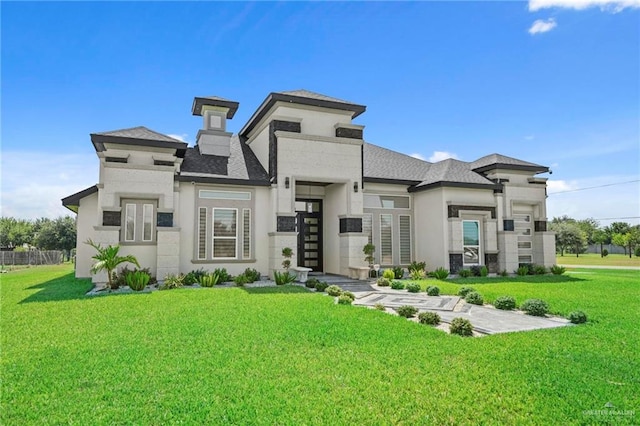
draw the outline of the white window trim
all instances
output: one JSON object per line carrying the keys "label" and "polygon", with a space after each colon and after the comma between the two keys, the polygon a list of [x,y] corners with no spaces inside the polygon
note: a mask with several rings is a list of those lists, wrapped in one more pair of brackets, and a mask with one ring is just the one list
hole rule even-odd
{"label": "white window trim", "polygon": [[[398,256],[399,264],[402,265],[411,263],[411,259],[413,258],[412,241],[412,219],[411,215],[398,215]],[[402,243],[401,222],[401,218],[406,216],[409,220],[409,262],[402,262]]]}
{"label": "white window trim", "polygon": [[[125,206],[125,217],[124,242],[135,242],[136,240],[136,203],[126,203]],[[130,239],[127,238],[129,221],[128,222],[129,212],[129,208],[132,207],[133,213],[133,229],[132,238]]]}
{"label": "white window trim", "polygon": [[[363,205],[364,209],[369,209],[373,210],[377,209],[392,210],[411,210],[412,206],[412,197],[400,194],[392,194],[370,193],[363,193]],[[401,207],[393,207],[393,208],[381,206],[377,207],[373,207],[365,206],[364,199],[367,196],[391,197],[407,198],[409,202],[407,208]]]}
{"label": "white window trim", "polygon": [[[463,265],[470,265],[468,266],[481,265],[482,263],[482,231],[479,220],[473,220],[462,220],[462,234],[463,256]],[[478,227],[478,245],[468,245],[464,243],[464,222],[473,222],[477,223]],[[478,263],[466,263],[465,261],[466,259],[464,255],[464,251],[465,247],[476,248],[477,246],[478,252]]]}
{"label": "white window trim", "polygon": [[[212,218],[211,235],[212,239],[211,244],[212,249],[211,256],[211,260],[234,260],[238,259],[238,208],[212,208],[211,220]],[[214,235],[215,229],[215,214],[216,210],[234,210],[236,219],[235,233],[234,237],[227,236],[221,237],[217,237]],[[215,257],[215,239],[220,239],[235,240],[235,257]]]}
{"label": "white window trim", "polygon": [[[202,188],[199,192],[199,198],[204,199],[230,200],[237,201],[251,201],[251,192],[245,191],[236,191],[214,190],[202,190]],[[203,196],[203,194],[208,192],[211,193],[229,194],[227,197],[223,196]],[[231,196],[230,194],[240,194],[248,198],[240,198]]]}

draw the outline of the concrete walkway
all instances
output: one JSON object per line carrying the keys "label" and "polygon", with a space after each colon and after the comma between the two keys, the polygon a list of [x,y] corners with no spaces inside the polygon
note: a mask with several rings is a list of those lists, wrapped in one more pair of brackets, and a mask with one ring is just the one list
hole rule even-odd
{"label": "concrete walkway", "polygon": [[425,293],[410,293],[405,290],[393,290],[387,287],[379,287],[373,282],[353,280],[345,277],[330,275],[313,275],[318,279],[338,286],[345,290],[353,292],[356,297],[354,305],[374,307],[378,303],[388,308],[395,308],[405,305],[415,306],[420,312],[429,311],[438,313],[444,323],[450,323],[455,317],[461,317],[469,320],[473,326],[475,332],[488,335],[493,334],[560,327],[570,325],[568,320],[555,317],[538,317],[527,315],[521,312],[500,310],[487,306],[480,306],[469,304],[457,296],[429,296]]}

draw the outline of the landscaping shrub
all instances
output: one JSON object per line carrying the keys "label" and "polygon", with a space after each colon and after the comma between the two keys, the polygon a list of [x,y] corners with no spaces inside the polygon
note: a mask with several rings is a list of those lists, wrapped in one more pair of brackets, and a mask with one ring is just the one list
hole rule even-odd
{"label": "landscaping shrub", "polygon": [[478,265],[474,265],[470,267],[470,268],[472,275],[476,277],[480,276],[480,266]]}
{"label": "landscaping shrub", "polygon": [[219,277],[219,283],[223,283],[232,281],[232,277],[228,273],[226,269],[227,268],[217,268],[214,270],[214,274],[217,274]]}
{"label": "landscaping shrub", "polygon": [[403,268],[398,266],[393,268],[394,276],[395,279],[402,279],[404,276],[404,270]]}
{"label": "landscaping shrub", "polygon": [[405,305],[400,307],[396,308],[396,312],[401,316],[406,318],[410,318],[414,316],[418,311],[418,309],[412,306],[408,305]]}
{"label": "landscaping shrub", "polygon": [[469,293],[475,291],[475,289],[471,287],[462,286],[458,291],[458,296],[460,296],[464,298]]}
{"label": "landscaping shrub", "polygon": [[341,295],[342,294],[342,290],[339,286],[335,285],[331,285],[325,289],[325,292],[331,296],[336,297]]}
{"label": "landscaping shrub", "polygon": [[126,275],[126,283],[132,290],[137,291],[142,291],[148,283],[150,279],[150,275],[146,272],[137,270]]}
{"label": "landscaping shrub", "polygon": [[529,267],[527,266],[518,266],[520,267],[516,270],[516,274],[519,276],[525,276],[529,274]]}
{"label": "landscaping shrub", "polygon": [[503,277],[507,277],[509,275],[506,269],[504,271],[503,269],[500,273],[500,276]]}
{"label": "landscaping shrub", "polygon": [[324,291],[329,285],[327,282],[323,281],[318,281],[320,282],[316,283],[315,287],[318,292],[324,292]]}
{"label": "landscaping shrub", "polygon": [[530,274],[537,275],[545,275],[547,272],[547,270],[545,266],[543,265],[532,265],[530,269]]}
{"label": "landscaping shrub", "polygon": [[603,249],[602,251],[602,255],[603,257],[607,257],[609,253],[607,249]]}
{"label": "landscaping shrub", "polygon": [[587,318],[586,314],[582,311],[574,311],[569,314],[567,318],[569,319],[571,323],[576,324],[586,323],[587,322]]}
{"label": "landscaping shrub", "polygon": [[420,284],[413,282],[406,284],[406,289],[411,293],[417,293],[421,291],[421,287]]}
{"label": "landscaping shrub", "polygon": [[393,289],[400,290],[405,288],[405,284],[401,281],[397,280],[393,280],[391,283],[391,288]]}
{"label": "landscaping shrub", "polygon": [[445,280],[449,275],[449,271],[442,267],[438,267],[433,273],[435,278],[439,280]]}
{"label": "landscaping shrub", "polygon": [[640,257],[640,246],[639,246],[635,248],[634,254],[636,257]]}
{"label": "landscaping shrub", "polygon": [[381,311],[386,311],[386,309],[384,305],[380,303],[377,303],[374,305],[374,309]]}
{"label": "landscaping shrub", "polygon": [[342,296],[349,297],[353,301],[355,300],[355,296],[352,292],[348,291],[343,291],[341,295]]}
{"label": "landscaping shrub", "polygon": [[274,271],[274,280],[277,286],[278,285],[283,285],[292,283],[295,281],[296,277],[295,275],[291,274],[287,271],[282,272],[276,271]]}
{"label": "landscaping shrub", "polygon": [[496,299],[494,303],[495,308],[502,310],[511,310],[515,308],[516,304],[515,298],[511,296],[501,296],[497,298]]}
{"label": "landscaping shrub", "polygon": [[385,287],[391,286],[390,285],[391,283],[389,279],[383,277],[379,277],[376,282],[378,286]]}
{"label": "landscaping shrub", "polygon": [[234,276],[233,282],[234,282],[236,286],[241,287],[250,282],[248,277],[243,273],[235,277]]}
{"label": "landscaping shrub", "polygon": [[545,301],[538,299],[529,299],[524,301],[520,307],[521,310],[530,315],[535,316],[544,316],[548,313],[549,309],[548,305]]}
{"label": "landscaping shrub", "polygon": [[412,261],[408,267],[408,271],[411,273],[413,271],[423,271],[423,273],[426,269],[426,262],[420,262]]}
{"label": "landscaping shrub", "polygon": [[383,277],[388,279],[390,280],[394,280],[395,278],[395,274],[393,270],[391,269],[385,269],[383,272]]}
{"label": "landscaping shrub", "polygon": [[428,286],[426,291],[429,296],[439,296],[440,294],[440,288],[437,286]]}
{"label": "landscaping shrub", "polygon": [[417,269],[413,270],[411,270],[409,274],[412,280],[421,280],[425,278],[426,274],[427,273],[423,270]]}
{"label": "landscaping shrub", "polygon": [[555,275],[560,275],[564,274],[566,270],[565,267],[557,265],[553,265],[550,269],[551,273]]}
{"label": "landscaping shrub", "polygon": [[476,305],[483,305],[484,301],[482,295],[476,291],[470,291],[465,297],[465,301],[468,303]]}
{"label": "landscaping shrub", "polygon": [[207,275],[207,270],[206,272],[203,268],[199,268],[201,269],[191,271],[184,276],[183,284],[186,285],[192,285],[200,282],[200,278],[205,275]]}
{"label": "landscaping shrub", "polygon": [[340,304],[351,305],[354,299],[353,299],[346,295],[343,294],[338,297],[338,304]]}
{"label": "landscaping shrub", "polygon": [[256,269],[249,268],[245,269],[244,274],[248,281],[248,283],[252,283],[261,279],[261,275]]}
{"label": "landscaping shrub", "polygon": [[489,271],[488,270],[487,266],[483,265],[480,269],[480,275],[481,277],[485,277],[487,276]]}
{"label": "landscaping shrub", "polygon": [[438,325],[441,321],[439,314],[432,312],[421,312],[418,316],[419,321],[421,324],[434,325]]}
{"label": "landscaping shrub", "polygon": [[169,274],[164,278],[164,282],[163,283],[159,288],[161,290],[168,290],[183,287],[183,282],[184,276],[182,275]]}
{"label": "landscaping shrub", "polygon": [[313,277],[311,277],[306,281],[305,286],[308,288],[315,288],[316,286],[319,281],[317,278]]}
{"label": "landscaping shrub", "polygon": [[202,287],[212,287],[219,283],[220,279],[219,274],[218,276],[215,272],[213,273],[204,275],[200,277],[200,281],[199,282]]}
{"label": "landscaping shrub", "polygon": [[450,330],[451,334],[456,334],[462,336],[473,336],[473,329],[472,325],[469,320],[460,317],[456,317],[451,321],[450,326]]}
{"label": "landscaping shrub", "polygon": [[467,278],[471,276],[472,274],[471,270],[467,269],[462,269],[458,271],[458,273],[459,277],[463,278]]}

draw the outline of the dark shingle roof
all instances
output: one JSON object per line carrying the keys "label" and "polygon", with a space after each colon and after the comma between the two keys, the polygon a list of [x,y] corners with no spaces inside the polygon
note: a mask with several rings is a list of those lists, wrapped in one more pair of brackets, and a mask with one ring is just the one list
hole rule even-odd
{"label": "dark shingle roof", "polygon": [[483,157],[473,162],[469,163],[472,170],[481,171],[491,170],[493,168],[517,169],[544,172],[548,171],[548,167],[506,156],[495,153]]}
{"label": "dark shingle roof", "polygon": [[71,195],[66,197],[61,200],[63,206],[76,213],[77,213],[79,205],[80,200],[94,193],[98,192],[97,184],[89,187]]}
{"label": "dark shingle roof", "polygon": [[143,126],[138,126],[138,127],[116,130],[112,131],[95,133],[95,135],[108,136],[123,138],[136,139],[170,142],[175,142],[182,143],[184,142],[169,136],[149,129]]}
{"label": "dark shingle roof", "polygon": [[306,98],[326,101],[331,102],[349,104],[353,105],[354,103],[352,102],[336,98],[321,94],[304,89],[300,89],[291,91],[274,92],[279,94]]}
{"label": "dark shingle roof", "polygon": [[431,165],[431,163],[394,151],[375,145],[364,142],[363,154],[364,177],[373,180],[380,180],[397,181],[411,183],[419,183],[428,171]]}
{"label": "dark shingle roof", "polygon": [[180,171],[179,180],[186,181],[190,180],[199,181],[214,181],[218,182],[227,181],[257,185],[270,185],[268,175],[251,149],[235,135],[230,142],[230,157],[201,154],[198,147],[187,149]]}
{"label": "dark shingle roof", "polygon": [[493,187],[494,183],[481,175],[473,171],[469,167],[469,163],[450,158],[433,164],[431,166],[421,182],[415,187],[418,188],[438,183],[453,183],[477,185],[487,185]]}

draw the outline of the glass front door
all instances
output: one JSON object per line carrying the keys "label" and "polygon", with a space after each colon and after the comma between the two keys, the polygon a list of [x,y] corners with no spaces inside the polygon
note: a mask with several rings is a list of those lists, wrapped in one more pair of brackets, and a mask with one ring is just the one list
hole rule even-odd
{"label": "glass front door", "polygon": [[301,207],[304,202],[304,210],[300,209],[297,213],[298,246],[297,251],[298,266],[302,266],[310,268],[314,271],[323,271],[322,246],[322,200],[296,200],[296,205]]}

